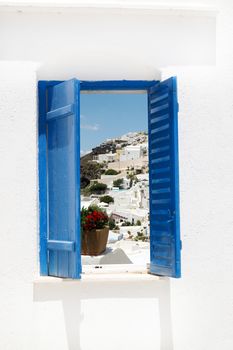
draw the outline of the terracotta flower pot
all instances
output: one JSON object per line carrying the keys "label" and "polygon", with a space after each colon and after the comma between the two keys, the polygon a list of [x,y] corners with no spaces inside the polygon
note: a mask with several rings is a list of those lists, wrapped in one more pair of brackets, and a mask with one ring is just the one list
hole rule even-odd
{"label": "terracotta flower pot", "polygon": [[104,252],[106,250],[107,240],[108,242],[109,227],[104,227],[103,229],[99,229],[88,231],[83,231],[82,236],[82,249],[81,254],[84,255],[97,256]]}

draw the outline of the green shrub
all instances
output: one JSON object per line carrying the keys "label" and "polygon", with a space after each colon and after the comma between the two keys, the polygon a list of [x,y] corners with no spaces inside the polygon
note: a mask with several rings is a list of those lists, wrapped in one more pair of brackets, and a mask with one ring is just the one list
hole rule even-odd
{"label": "green shrub", "polygon": [[111,230],[115,229],[116,225],[115,226],[115,221],[112,219],[110,219],[109,222],[109,229]]}
{"label": "green shrub", "polygon": [[136,226],[141,226],[141,222],[142,221],[138,220],[137,219]]}
{"label": "green shrub", "polygon": [[81,177],[85,177],[86,178],[90,180],[88,181],[100,178],[102,173],[104,172],[103,167],[103,165],[93,161],[91,161],[84,163],[82,161],[81,166]]}
{"label": "green shrub", "polygon": [[124,181],[123,178],[118,179],[113,181],[113,186],[116,187],[122,188],[123,182]]}
{"label": "green shrub", "polygon": [[104,195],[106,196],[103,196],[100,198],[100,202],[103,202],[109,204],[110,203],[114,203],[114,198],[108,195]]}
{"label": "green shrub", "polygon": [[92,184],[89,189],[90,191],[90,193],[101,194],[105,192],[107,188],[107,185],[106,184],[95,182],[97,183]]}
{"label": "green shrub", "polygon": [[122,223],[122,226],[132,226],[132,223],[128,221],[126,221]]}
{"label": "green shrub", "polygon": [[105,175],[115,175],[119,174],[119,172],[113,169],[109,169],[105,171]]}
{"label": "green shrub", "polygon": [[90,196],[91,192],[90,191],[90,186],[88,186],[83,189],[81,189],[81,194],[85,196]]}

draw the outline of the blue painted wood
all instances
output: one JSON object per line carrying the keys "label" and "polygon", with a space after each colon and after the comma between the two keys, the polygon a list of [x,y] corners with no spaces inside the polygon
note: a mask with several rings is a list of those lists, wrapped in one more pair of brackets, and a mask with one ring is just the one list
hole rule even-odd
{"label": "blue painted wood", "polygon": [[39,222],[40,228],[40,275],[44,276],[48,275],[48,270],[47,247],[47,171],[46,152],[47,148],[46,133],[46,90],[47,86],[45,81],[38,82],[39,106],[39,138],[38,142],[39,150],[38,162],[39,170],[39,206],[40,218]]}
{"label": "blue painted wood", "polygon": [[68,241],[48,240],[47,243],[47,249],[50,250],[54,250],[59,251],[57,250],[64,251],[68,251],[72,252],[75,251],[75,242],[73,241]]}
{"label": "blue painted wood", "polygon": [[73,261],[74,265],[74,268],[77,272],[77,278],[81,278],[82,269],[81,258],[81,217],[80,213],[81,209],[81,196],[80,173],[80,151],[81,153],[80,146],[80,92],[81,90],[80,85],[80,81],[76,80],[75,89],[75,112],[74,110],[76,116],[75,121],[75,131],[76,135],[75,142],[76,142],[75,147],[76,152],[75,153],[75,172],[76,176],[75,199],[76,204],[75,208],[76,228],[75,240],[76,244],[75,243],[76,251],[76,260]]}
{"label": "blue painted wood", "polygon": [[[80,90],[90,91],[95,90],[95,91],[100,90],[98,91],[105,90],[126,90],[124,91],[131,90],[147,90],[149,89],[157,83],[160,81],[154,80],[149,81],[145,80],[146,81],[140,80],[106,80],[104,81],[80,81]],[[46,81],[47,86],[54,86],[63,82],[64,81],[59,81],[53,80],[55,81]]]}
{"label": "blue painted wood", "polygon": [[149,144],[149,159],[150,205],[150,249],[151,259],[150,270],[152,274],[174,277],[178,278],[181,274],[180,252],[181,248],[180,236],[179,197],[179,173],[178,150],[178,118],[177,85],[176,78],[174,77],[163,82],[157,83],[148,91],[148,116]]}
{"label": "blue painted wood", "polygon": [[182,242],[180,236],[180,206],[179,183],[179,150],[178,127],[178,118],[179,106],[177,96],[177,80],[175,76],[171,82],[170,80],[170,85],[171,85],[170,89],[172,92],[171,100],[172,98],[173,105],[171,108],[174,116],[173,121],[173,139],[174,151],[172,155],[173,157],[174,171],[173,175],[174,193],[175,191],[174,202],[175,212],[176,214],[174,219],[175,231],[175,264],[176,278],[181,277],[181,256]]}
{"label": "blue painted wood", "polygon": [[89,90],[147,90],[156,84],[159,81],[153,80],[154,81],[132,80],[119,80],[115,81],[81,81],[81,91],[84,90],[88,91]]}
{"label": "blue painted wood", "polygon": [[[64,250],[53,250],[49,249],[48,253],[49,275],[61,277],[80,278],[81,268],[80,243],[80,148],[79,144],[80,140],[80,124],[79,99],[80,85],[78,81],[74,79],[59,84],[53,85],[48,84],[47,91],[48,100],[47,103],[47,114],[52,117],[47,124],[47,145],[48,183],[48,242],[53,241],[58,241],[75,242],[75,250],[70,251]],[[70,108],[71,105],[75,107]]]}
{"label": "blue painted wood", "polygon": [[75,112],[75,108],[74,104],[69,104],[71,105],[64,106],[52,111],[48,112],[46,116],[46,121],[48,122],[52,120],[60,118],[67,117]]}
{"label": "blue painted wood", "polygon": [[[79,230],[80,224],[79,212],[80,214],[79,171],[80,145],[79,137],[80,131],[80,123],[79,119],[80,111],[79,94],[80,90],[146,90],[155,85],[157,81],[135,81],[124,80],[120,81],[84,81],[80,82],[76,81],[73,92],[69,89],[67,90],[62,83],[67,83],[63,81],[39,81],[39,160],[40,214],[40,263],[41,275],[57,275],[63,277],[73,275],[77,279],[80,275],[81,271],[80,234]],[[71,206],[75,207],[74,211],[76,218],[76,226],[72,231],[75,237],[76,258],[69,259],[70,265],[68,270],[66,262],[68,255],[64,252],[64,254],[48,252],[47,239],[58,235],[58,226],[63,215],[68,216],[68,210],[63,210],[60,204],[63,194],[65,199],[63,205],[71,210]],[[74,187],[75,198],[72,199],[74,204],[68,204],[67,194],[63,187],[61,191],[57,191],[62,175],[56,179],[55,174],[63,166],[57,165],[63,162],[64,187],[68,182],[69,174],[65,172],[67,164],[65,153],[69,148],[68,144],[63,146],[61,139],[67,138],[71,128],[65,120],[73,117],[73,111],[76,116],[73,127],[76,132],[76,140],[72,139],[73,145],[76,141],[76,151],[72,150],[73,169],[75,168],[77,186]],[[59,168],[54,171],[50,171],[54,164]],[[46,118],[48,123],[47,132],[48,140],[46,138]],[[60,234],[62,237],[67,235],[67,230]],[[60,203],[56,212],[55,207],[56,203]],[[70,183],[74,182],[74,177],[71,176]],[[56,136],[51,137],[51,131]],[[66,96],[74,96],[70,99]],[[52,218],[55,211],[55,215],[55,219]],[[49,263],[49,272],[48,269],[48,261]]]}
{"label": "blue painted wood", "polygon": [[[78,278],[81,272],[80,253],[80,236],[79,232],[80,222],[79,214],[80,210],[79,203],[79,186],[74,186],[75,197],[70,194],[72,200],[68,202],[65,188],[72,188],[71,184],[66,186],[68,182],[73,183],[76,174],[75,184],[79,184],[79,153],[80,149],[79,138],[72,138],[72,146],[76,141],[76,152],[72,149],[66,152],[69,148],[67,140],[73,127],[76,131],[75,135],[79,135],[79,117],[80,113],[79,90],[148,90],[149,124],[150,193],[151,237],[151,273],[176,277],[180,277],[180,247],[181,243],[179,239],[179,192],[178,169],[178,136],[177,113],[176,80],[174,78],[161,83],[157,81],[84,81],[78,84],[77,80],[73,92],[73,99],[67,98],[72,95],[72,89],[66,89],[63,84],[67,82],[54,81],[40,82],[41,86],[46,85],[48,94],[48,110],[43,114],[45,118],[47,112],[48,121],[52,120],[48,124],[48,158],[52,156],[52,170],[57,163],[58,169],[67,169],[61,165],[67,164],[68,153],[72,159],[72,167],[63,172],[63,180],[61,170],[57,180],[52,171],[49,171],[49,219],[49,224],[56,228],[55,233],[59,236],[58,227],[62,227],[58,219],[63,220],[61,215],[68,217],[67,213],[71,209],[76,217],[75,238],[75,258],[69,260],[69,253],[62,251],[50,251],[49,256],[49,273],[56,276]],[[68,230],[60,231],[61,236],[59,239],[71,241],[70,237],[66,238]],[[58,204],[57,216],[53,216],[51,208],[56,207],[56,203],[62,203],[61,198],[64,198],[63,205]],[[46,226],[45,204],[41,211],[42,223]],[[47,271],[42,265],[46,266],[45,253],[41,254],[42,270]],[[47,245],[47,239],[41,239],[41,253]],[[71,119],[74,115],[78,116],[71,127],[70,123],[65,121]],[[46,188],[46,181],[40,181],[40,190]],[[41,154],[44,154],[43,142],[39,143]],[[45,203],[46,195],[40,197],[40,203]],[[50,137],[49,127],[57,137]],[[60,188],[60,191],[51,190],[51,180],[54,188]],[[71,114],[71,107],[74,103],[75,114]],[[65,263],[67,257],[70,262],[69,269]],[[56,240],[53,231],[49,239]],[[74,175],[70,177],[69,170]],[[71,270],[76,272],[70,275]],[[43,224],[41,233],[43,237]],[[57,152],[52,148],[57,147]],[[59,184],[64,183],[64,188]],[[76,206],[70,207],[75,202]],[[40,176],[43,178],[43,171]],[[75,222],[71,220],[70,224]]]}

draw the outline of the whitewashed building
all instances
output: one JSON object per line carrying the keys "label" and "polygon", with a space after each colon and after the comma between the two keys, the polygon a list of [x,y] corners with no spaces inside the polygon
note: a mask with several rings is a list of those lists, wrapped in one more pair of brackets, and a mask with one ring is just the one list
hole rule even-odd
{"label": "whitewashed building", "polygon": [[87,208],[92,205],[97,205],[99,202],[98,198],[94,198],[81,196],[81,208]]}
{"label": "whitewashed building", "polygon": [[117,154],[115,153],[109,152],[111,153],[107,153],[95,155],[93,156],[93,160],[94,160],[100,163],[107,162],[107,163],[109,162],[113,162],[117,160]]}
{"label": "whitewashed building", "polygon": [[[0,158],[1,162],[0,181],[0,237],[1,241],[0,260],[1,277],[0,284],[0,348],[4,350],[75,350],[119,350],[204,350],[231,350],[233,346],[232,326],[233,322],[232,298],[233,292],[232,255],[233,237],[232,232],[233,182],[232,139],[233,119],[232,97],[233,85],[233,5],[231,0],[171,0],[167,1],[117,0],[102,1],[26,0],[0,1]],[[38,80],[62,81],[73,78],[87,81],[100,80],[161,80],[177,75],[179,107],[180,211],[182,250],[182,277],[178,279],[133,273],[83,275],[81,280],[66,279],[40,276],[39,241],[39,224],[38,141],[41,132],[38,128]]]}
{"label": "whitewashed building", "polygon": [[143,147],[142,149],[141,145],[133,145],[135,146],[130,145],[123,148],[122,153],[120,155],[120,161],[129,161],[136,160],[142,157],[143,155]]}

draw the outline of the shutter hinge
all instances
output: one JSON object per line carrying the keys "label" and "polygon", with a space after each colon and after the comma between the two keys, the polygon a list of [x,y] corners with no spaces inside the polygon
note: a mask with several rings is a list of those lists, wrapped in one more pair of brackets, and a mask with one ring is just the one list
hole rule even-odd
{"label": "shutter hinge", "polygon": [[180,240],[180,248],[182,251],[182,240]]}

